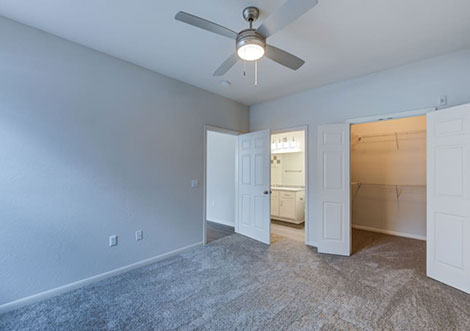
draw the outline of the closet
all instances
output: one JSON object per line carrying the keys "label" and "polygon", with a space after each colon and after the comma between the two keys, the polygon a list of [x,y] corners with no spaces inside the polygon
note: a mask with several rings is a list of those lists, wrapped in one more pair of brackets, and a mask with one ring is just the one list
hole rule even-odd
{"label": "closet", "polygon": [[353,228],[424,240],[426,236],[426,116],[351,125],[351,192],[352,224]]}

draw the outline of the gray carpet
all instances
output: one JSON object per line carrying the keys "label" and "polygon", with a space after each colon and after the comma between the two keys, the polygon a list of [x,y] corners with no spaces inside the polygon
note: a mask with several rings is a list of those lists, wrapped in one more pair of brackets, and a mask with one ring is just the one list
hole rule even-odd
{"label": "gray carpet", "polygon": [[351,258],[322,255],[298,242],[287,239],[279,240],[269,247],[239,235],[225,237],[210,244],[133,271],[0,316],[0,330],[189,330],[197,329],[208,330],[378,330],[470,330],[470,296],[464,293],[425,277],[425,242],[358,231],[354,231],[355,253]]}

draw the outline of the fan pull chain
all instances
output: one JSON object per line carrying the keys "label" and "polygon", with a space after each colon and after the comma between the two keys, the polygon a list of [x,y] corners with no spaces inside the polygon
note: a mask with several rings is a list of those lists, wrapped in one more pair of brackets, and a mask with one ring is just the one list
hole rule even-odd
{"label": "fan pull chain", "polygon": [[258,61],[255,61],[255,78],[254,85],[257,86],[258,84]]}
{"label": "fan pull chain", "polygon": [[243,61],[244,67],[243,72],[243,76],[246,77],[246,61]]}

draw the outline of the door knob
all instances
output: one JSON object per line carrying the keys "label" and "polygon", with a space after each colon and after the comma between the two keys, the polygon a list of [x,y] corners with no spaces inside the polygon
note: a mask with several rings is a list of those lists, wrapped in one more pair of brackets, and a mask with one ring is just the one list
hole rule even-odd
{"label": "door knob", "polygon": [[264,191],[265,196],[266,195],[270,193],[270,191],[266,191],[268,190]]}

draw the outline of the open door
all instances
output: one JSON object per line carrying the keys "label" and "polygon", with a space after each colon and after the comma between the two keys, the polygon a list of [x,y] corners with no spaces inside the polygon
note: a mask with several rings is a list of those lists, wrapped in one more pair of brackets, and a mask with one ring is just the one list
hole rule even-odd
{"label": "open door", "polygon": [[321,202],[319,213],[320,213],[321,227],[320,236],[318,247],[318,252],[350,256],[351,249],[351,229],[350,196],[350,128],[349,124],[335,124],[331,125],[318,126],[318,154],[317,158],[319,174],[318,182]]}
{"label": "open door", "polygon": [[236,228],[236,232],[267,244],[270,244],[270,145],[270,130],[264,130],[246,134],[238,135],[238,142],[238,225]]}
{"label": "open door", "polygon": [[427,276],[464,291],[470,294],[470,105],[467,104],[427,114]]}

